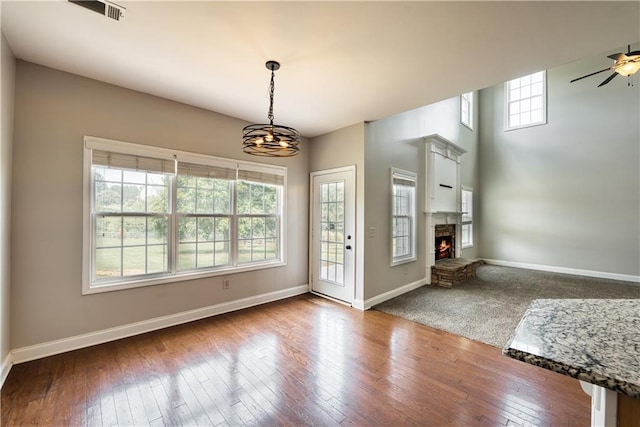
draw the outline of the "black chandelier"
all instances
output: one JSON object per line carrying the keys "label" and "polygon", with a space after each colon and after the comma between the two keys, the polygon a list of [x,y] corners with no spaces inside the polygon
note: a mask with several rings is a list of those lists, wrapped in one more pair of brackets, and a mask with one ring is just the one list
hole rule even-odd
{"label": "black chandelier", "polygon": [[300,151],[299,144],[299,140],[300,136],[298,131],[289,127],[278,125],[274,125],[273,121],[274,79],[274,72],[280,68],[280,63],[270,60],[265,63],[267,69],[271,70],[270,93],[270,104],[268,114],[269,124],[252,124],[243,128],[243,152],[252,155],[270,157],[289,157],[297,155]]}

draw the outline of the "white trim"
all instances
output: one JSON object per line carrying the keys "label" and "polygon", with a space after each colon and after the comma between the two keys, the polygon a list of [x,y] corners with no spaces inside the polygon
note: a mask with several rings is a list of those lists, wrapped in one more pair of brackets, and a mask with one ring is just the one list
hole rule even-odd
{"label": "white trim", "polygon": [[640,283],[640,276],[631,275],[590,270],[577,269],[573,268],[543,265],[508,261],[482,258],[486,264],[503,266],[550,272],[574,275],[606,279],[639,283]]}
{"label": "white trim", "polygon": [[[415,261],[417,260],[417,230],[418,212],[417,207],[418,203],[417,192],[417,185],[418,175],[414,172],[391,167],[390,170],[390,186],[391,200],[390,213],[391,221],[389,233],[391,259],[390,264],[391,267]],[[411,195],[411,205],[410,210],[411,214],[410,221],[411,219],[410,240],[410,251],[409,255],[398,256],[394,256],[393,249],[394,234],[393,231],[394,218],[395,218],[393,210],[395,206],[395,180],[396,178],[412,182],[413,183]]]}
{"label": "white trim", "polygon": [[426,278],[424,278],[419,280],[402,286],[378,295],[363,301],[364,300],[354,300],[353,307],[363,311],[371,308],[371,307],[401,295],[416,289],[428,283]]}
{"label": "white trim", "polygon": [[310,289],[307,284],[276,291],[270,292],[241,299],[160,317],[94,332],[70,337],[15,349],[11,353],[11,360],[13,364],[20,363],[103,343],[149,332],[213,316],[307,293]]}
{"label": "white trim", "polygon": [[1,389],[10,371],[13,364],[13,359],[12,354],[10,351],[2,362],[0,373],[0,389]]}

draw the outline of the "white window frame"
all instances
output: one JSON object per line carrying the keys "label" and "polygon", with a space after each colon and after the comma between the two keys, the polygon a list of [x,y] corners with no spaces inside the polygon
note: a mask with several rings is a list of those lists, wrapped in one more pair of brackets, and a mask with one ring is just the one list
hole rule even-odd
{"label": "white window frame", "polygon": [[[390,179],[391,188],[390,237],[391,266],[412,262],[417,260],[417,223],[417,175],[416,173],[395,168],[391,168]],[[408,252],[397,256],[394,252],[395,247],[394,242],[398,237],[394,233],[395,225],[398,215],[395,214],[396,192],[396,181],[401,181],[412,184],[409,194],[409,202],[408,215],[402,215],[409,220],[408,235]]]}
{"label": "white window frame", "polygon": [[460,95],[460,122],[466,127],[471,130],[473,130],[474,99],[474,92],[468,92]]}
{"label": "white window frame", "polygon": [[[206,155],[106,139],[88,136],[84,138],[83,189],[83,245],[82,274],[82,294],[89,294],[155,285],[256,270],[284,266],[286,265],[286,235],[287,175],[286,167],[228,159]],[[178,242],[176,221],[179,216],[175,207],[175,190],[172,190],[169,216],[176,236],[169,236],[169,250],[173,252],[169,257],[169,273],[121,277],[116,279],[92,281],[95,241],[93,221],[94,179],[92,175],[92,150],[98,150],[144,157],[212,166],[235,170],[234,188],[241,174],[267,174],[277,176],[282,185],[279,189],[279,211],[280,220],[277,226],[279,234],[278,258],[265,261],[259,261],[248,263],[241,263],[235,258],[237,250],[232,250],[230,254],[232,261],[230,266],[215,267],[198,270],[178,271],[176,257]],[[234,209],[232,213],[233,219],[230,230],[231,240],[235,240],[237,245],[236,221],[239,216]],[[173,173],[171,178],[175,181]]]}
{"label": "white window frame", "polygon": [[[547,124],[547,85],[546,70],[535,73],[505,82],[504,87],[504,127],[505,131],[525,128],[543,125]],[[527,112],[531,113],[533,111],[540,111],[541,115],[541,119],[534,122],[529,119],[524,125],[520,122]],[[519,118],[520,124],[511,125],[511,116]],[[537,83],[542,84],[541,93],[533,94],[538,88]],[[532,83],[531,79],[540,77],[541,75],[541,82]],[[540,103],[539,107],[530,105],[533,103]]]}
{"label": "white window frame", "polygon": [[[460,241],[462,249],[470,248],[473,247],[473,188],[468,186],[463,185],[461,188],[461,209],[462,213],[461,222],[461,230]],[[468,226],[468,232],[469,240],[467,241],[463,238],[464,234],[463,229]],[[469,196],[465,197],[465,193],[469,194]]]}

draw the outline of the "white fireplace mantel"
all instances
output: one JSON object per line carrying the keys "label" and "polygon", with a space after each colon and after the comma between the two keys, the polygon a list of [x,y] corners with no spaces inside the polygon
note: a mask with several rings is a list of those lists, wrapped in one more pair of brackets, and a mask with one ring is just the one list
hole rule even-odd
{"label": "white fireplace mantel", "polygon": [[435,225],[440,224],[455,224],[456,228],[455,251],[456,258],[461,256],[461,191],[460,170],[461,156],[467,151],[450,140],[436,134],[423,137],[426,145],[425,201],[426,239],[427,244],[426,277],[429,284],[431,279],[431,268],[435,263]]}

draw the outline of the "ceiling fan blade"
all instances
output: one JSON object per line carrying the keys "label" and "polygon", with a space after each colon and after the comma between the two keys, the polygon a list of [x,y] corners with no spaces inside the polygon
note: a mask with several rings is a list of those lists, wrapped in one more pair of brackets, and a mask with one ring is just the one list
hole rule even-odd
{"label": "ceiling fan blade", "polygon": [[589,77],[607,71],[611,69],[611,67],[609,67],[602,70],[591,73],[575,79],[571,80],[570,83]]}
{"label": "ceiling fan blade", "polygon": [[611,75],[605,80],[600,84],[597,86],[600,87],[607,84],[608,83],[619,74],[616,72],[615,72]]}
{"label": "ceiling fan blade", "polygon": [[609,58],[613,60],[617,61],[620,56],[624,56],[626,54],[622,53],[615,53],[617,54],[613,54],[606,56]]}

